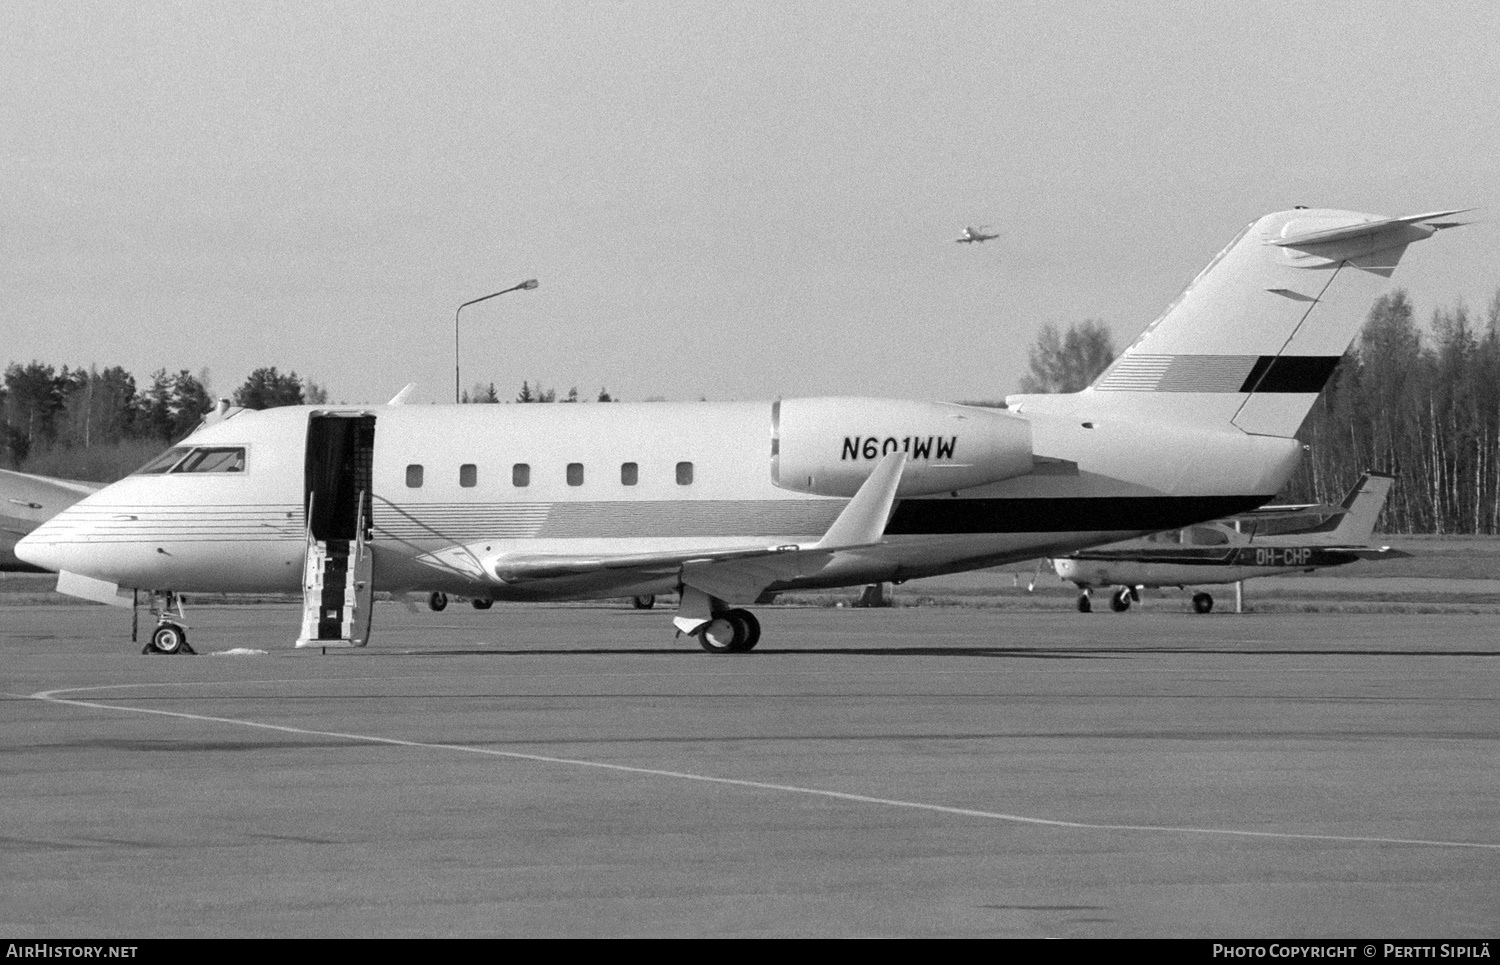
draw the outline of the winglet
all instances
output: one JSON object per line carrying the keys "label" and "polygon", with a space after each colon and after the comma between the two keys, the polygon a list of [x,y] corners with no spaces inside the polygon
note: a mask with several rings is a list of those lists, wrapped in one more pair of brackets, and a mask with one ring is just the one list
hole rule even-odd
{"label": "winglet", "polygon": [[878,464],[822,538],[807,549],[827,550],[876,544],[881,540],[892,509],[907,457],[903,451],[888,453]]}
{"label": "winglet", "polygon": [[405,405],[409,397],[417,387],[417,383],[412,382],[405,385],[387,404],[391,406]]}

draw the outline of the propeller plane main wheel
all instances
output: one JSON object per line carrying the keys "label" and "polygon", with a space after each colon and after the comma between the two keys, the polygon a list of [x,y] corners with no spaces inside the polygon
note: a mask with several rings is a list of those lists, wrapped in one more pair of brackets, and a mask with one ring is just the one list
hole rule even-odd
{"label": "propeller plane main wheel", "polygon": [[475,598],[471,600],[472,607],[477,610],[486,610],[491,608],[493,604],[493,600],[486,598]]}
{"label": "propeller plane main wheel", "polygon": [[1077,600],[1077,610],[1081,613],[1090,613],[1092,608],[1090,595],[1086,592],[1080,594]]}
{"label": "propeller plane main wheel", "polygon": [[637,595],[632,598],[632,604],[635,609],[644,610],[648,610],[653,608],[655,604],[655,595]]}
{"label": "propeller plane main wheel", "polygon": [[1110,604],[1111,608],[1114,612],[1125,612],[1130,608],[1131,602],[1131,590],[1127,587],[1122,587],[1111,596]]}
{"label": "propeller plane main wheel", "polygon": [[1213,597],[1209,593],[1201,592],[1194,595],[1192,599],[1192,604],[1195,612],[1202,614],[1206,614],[1212,611],[1214,603]]}
{"label": "propeller plane main wheel", "polygon": [[430,594],[428,601],[429,608],[435,612],[439,612],[445,609],[448,604],[448,598],[446,594],[439,591],[435,591]]}

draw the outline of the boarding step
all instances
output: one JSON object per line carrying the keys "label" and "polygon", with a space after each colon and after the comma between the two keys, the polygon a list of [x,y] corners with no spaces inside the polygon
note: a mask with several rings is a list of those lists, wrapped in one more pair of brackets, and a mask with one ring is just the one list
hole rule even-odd
{"label": "boarding step", "polygon": [[296,647],[343,647],[364,646],[368,638],[372,597],[370,555],[363,541],[338,540],[308,541],[304,568],[302,628]]}

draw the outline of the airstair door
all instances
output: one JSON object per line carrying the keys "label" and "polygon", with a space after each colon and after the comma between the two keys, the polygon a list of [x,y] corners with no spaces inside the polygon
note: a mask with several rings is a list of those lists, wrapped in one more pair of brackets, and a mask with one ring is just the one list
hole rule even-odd
{"label": "airstair door", "polygon": [[305,462],[305,553],[303,577],[303,622],[297,647],[364,646],[368,639],[373,598],[372,557],[370,547],[375,416],[358,413],[313,413],[309,418]]}

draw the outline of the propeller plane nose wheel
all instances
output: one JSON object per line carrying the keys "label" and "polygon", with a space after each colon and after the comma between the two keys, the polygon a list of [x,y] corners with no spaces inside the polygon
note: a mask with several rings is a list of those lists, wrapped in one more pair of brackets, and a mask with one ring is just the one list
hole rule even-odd
{"label": "propeller plane nose wheel", "polygon": [[757,618],[747,610],[737,608],[722,612],[702,627],[697,633],[700,644],[705,650],[714,653],[741,653],[753,649],[760,639],[761,629]]}
{"label": "propeller plane nose wheel", "polygon": [[1092,609],[1090,594],[1084,590],[1077,599],[1077,610],[1081,613],[1090,613]]}
{"label": "propeller plane nose wheel", "polygon": [[1192,599],[1192,604],[1195,611],[1200,614],[1206,614],[1211,612],[1214,604],[1213,598],[1210,593],[1201,592],[1194,595]]}
{"label": "propeller plane nose wheel", "polygon": [[438,591],[430,593],[428,602],[429,608],[435,612],[439,612],[445,609],[448,604],[448,598],[446,594]]}

